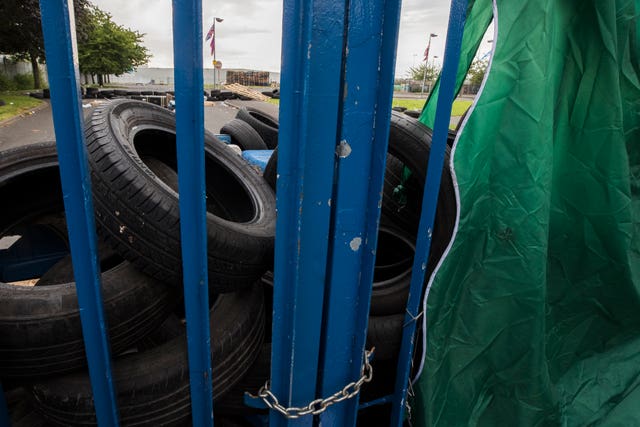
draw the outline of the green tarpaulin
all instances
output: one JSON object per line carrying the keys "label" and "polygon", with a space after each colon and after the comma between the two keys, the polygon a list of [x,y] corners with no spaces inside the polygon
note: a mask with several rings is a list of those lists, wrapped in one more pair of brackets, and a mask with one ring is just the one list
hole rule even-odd
{"label": "green tarpaulin", "polygon": [[416,389],[412,424],[422,426],[640,426],[640,129],[639,0],[496,0],[494,52],[485,84],[456,143],[452,158],[459,200],[459,217],[452,244],[429,286],[425,307],[426,355]]}
{"label": "green tarpaulin", "polygon": [[[458,93],[464,82],[468,70],[475,56],[483,37],[493,18],[492,0],[468,0],[467,17],[463,36],[460,61],[459,63],[456,81],[455,93]],[[440,79],[438,78],[432,91],[430,92],[420,117],[420,121],[433,130],[435,120],[436,106],[440,88]]]}

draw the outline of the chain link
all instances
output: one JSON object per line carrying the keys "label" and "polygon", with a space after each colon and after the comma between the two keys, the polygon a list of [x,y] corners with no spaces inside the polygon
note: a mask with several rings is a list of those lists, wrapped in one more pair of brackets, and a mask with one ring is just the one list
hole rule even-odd
{"label": "chain link", "polygon": [[279,403],[277,398],[270,389],[270,381],[268,381],[260,389],[257,395],[253,395],[249,393],[249,397],[262,399],[268,408],[278,411],[285,417],[289,419],[296,419],[308,415],[317,415],[323,412],[330,406],[356,396],[360,391],[362,385],[371,381],[373,376],[373,369],[370,363],[370,359],[375,347],[370,350],[365,352],[364,363],[361,373],[361,377],[357,381],[347,384],[343,389],[324,399],[320,398],[312,401],[305,407],[286,407]]}

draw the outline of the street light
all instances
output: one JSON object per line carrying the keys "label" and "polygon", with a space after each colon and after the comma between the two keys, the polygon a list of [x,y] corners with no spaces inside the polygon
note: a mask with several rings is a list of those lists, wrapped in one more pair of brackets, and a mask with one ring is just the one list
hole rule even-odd
{"label": "street light", "polygon": [[434,33],[430,33],[427,47],[424,53],[425,68],[423,74],[423,79],[421,91],[423,95],[426,81],[426,75],[428,64],[428,59],[430,48],[431,43],[431,39],[435,37],[438,37],[438,35]]}

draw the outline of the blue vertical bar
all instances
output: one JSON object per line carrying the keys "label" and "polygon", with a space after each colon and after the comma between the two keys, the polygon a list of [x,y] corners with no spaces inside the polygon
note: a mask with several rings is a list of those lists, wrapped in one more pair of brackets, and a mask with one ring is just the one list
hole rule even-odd
{"label": "blue vertical bar", "polygon": [[72,3],[65,0],[41,0],[40,4],[54,123],[67,224],[85,347],[87,356],[97,418],[100,426],[118,426],[118,413],[111,373],[110,350],[102,302],[99,264],[98,260],[90,178],[88,173],[81,107],[74,17]]}
{"label": "blue vertical bar", "polygon": [[6,400],[3,388],[0,382],[0,427],[10,427],[11,423],[10,422]]}
{"label": "blue vertical bar", "polygon": [[203,94],[202,0],[173,0],[173,31],[175,83],[177,148],[180,196],[179,200],[184,288],[193,426],[202,427],[213,426],[213,414],[208,293],[207,244],[204,168],[204,113]]}
{"label": "blue vertical bar", "polygon": [[438,98],[432,143],[429,159],[422,204],[422,208],[409,294],[397,371],[394,399],[392,409],[391,426],[399,427],[402,425],[415,338],[416,322],[418,318],[420,301],[422,294],[427,262],[429,257],[432,233],[446,148],[446,142],[454,94],[455,83],[466,16],[468,0],[452,0],[440,90]]}
{"label": "blue vertical bar", "polygon": [[[395,55],[399,24],[400,0],[375,1],[363,0],[350,0],[345,69],[345,89],[335,195],[329,288],[325,308],[325,334],[323,338],[321,397],[329,396],[360,377],[363,358],[376,248],[378,223],[387,148],[395,63]],[[330,407],[319,416],[323,425],[355,426],[359,398],[355,397]]]}
{"label": "blue vertical bar", "polygon": [[[273,392],[284,406],[303,406],[315,399],[327,258],[329,225],[339,110],[342,95],[341,78],[345,6],[345,0],[284,0],[279,148],[277,206],[273,334],[271,378]],[[289,421],[272,409],[270,416],[270,426],[311,426],[313,421],[312,415]]]}

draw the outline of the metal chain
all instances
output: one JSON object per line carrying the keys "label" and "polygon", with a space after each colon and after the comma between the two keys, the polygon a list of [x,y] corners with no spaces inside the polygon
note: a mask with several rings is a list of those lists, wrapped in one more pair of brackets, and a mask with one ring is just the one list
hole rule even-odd
{"label": "metal chain", "polygon": [[259,390],[257,396],[249,393],[249,396],[255,398],[261,398],[268,407],[279,412],[285,417],[289,419],[296,419],[308,415],[317,415],[323,412],[330,406],[356,396],[360,391],[362,385],[371,381],[373,376],[373,369],[370,363],[370,359],[375,347],[370,350],[365,352],[364,363],[361,372],[361,376],[357,381],[349,383],[341,390],[326,398],[316,399],[312,401],[305,407],[286,407],[279,403],[277,398],[270,389],[270,381],[268,381]]}

